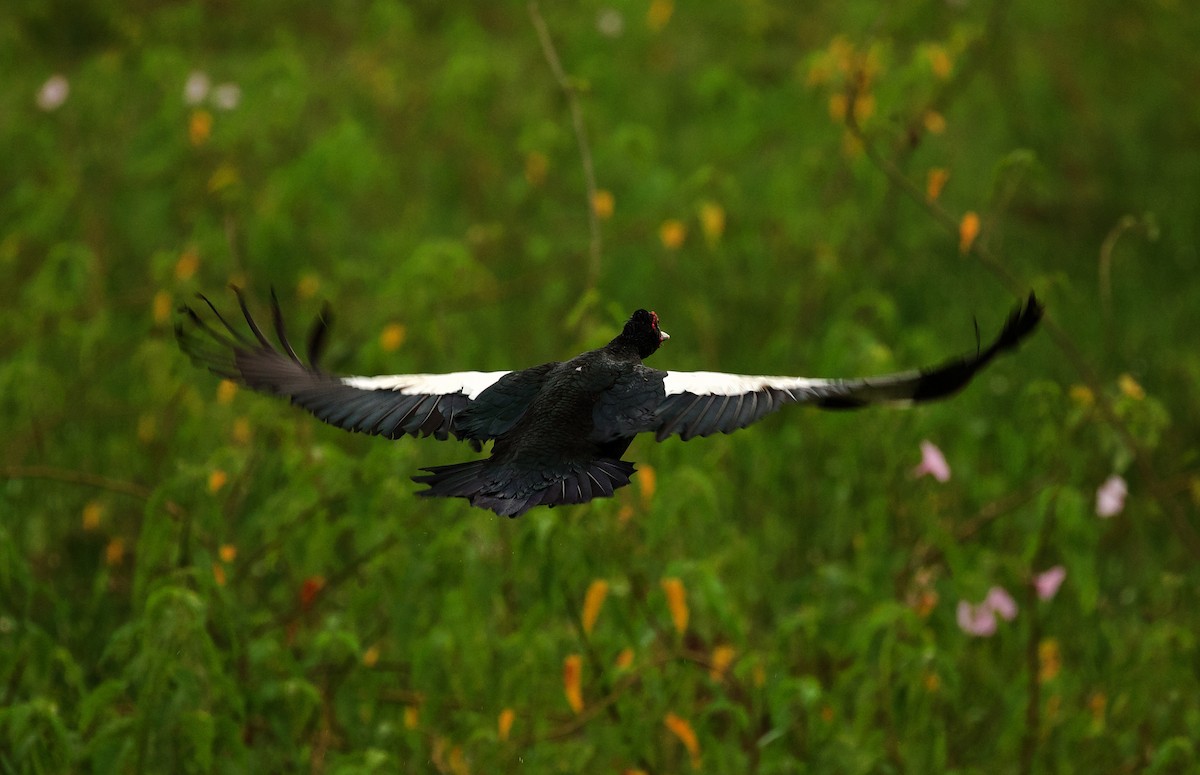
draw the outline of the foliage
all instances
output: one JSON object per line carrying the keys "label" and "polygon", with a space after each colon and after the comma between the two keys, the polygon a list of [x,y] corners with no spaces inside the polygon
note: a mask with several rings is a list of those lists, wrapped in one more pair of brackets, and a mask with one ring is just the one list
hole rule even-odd
{"label": "foliage", "polygon": [[[544,8],[492,3],[77,3],[16,1],[0,13],[0,409],[7,420],[0,483],[0,769],[21,772],[583,772],[1193,771],[1200,759],[1197,640],[1200,366],[1197,274],[1200,106],[1188,88],[1200,18],[1182,2],[859,4],[609,2]],[[926,363],[970,347],[972,314],[986,335],[1030,287],[1048,302],[1046,330],[952,401],[912,411],[785,412],[733,437],[633,446],[637,481],[612,500],[501,521],[459,503],[416,500],[407,477],[419,466],[467,459],[466,446],[353,437],[195,370],[173,345],[173,307],[232,281],[262,300],[274,284],[297,326],[327,298],[338,315],[328,366],[355,373],[510,368],[562,357],[605,340],[633,307],[654,306],[674,338],[654,363],[752,373],[862,374]],[[996,587],[1015,597],[1016,615],[973,637],[958,608],[996,599]],[[914,476],[924,439],[946,455],[949,481]],[[1097,489],[1113,474],[1128,484],[1115,517],[1096,516]],[[1061,564],[1067,579],[1052,599],[1039,598],[1034,575]]]}

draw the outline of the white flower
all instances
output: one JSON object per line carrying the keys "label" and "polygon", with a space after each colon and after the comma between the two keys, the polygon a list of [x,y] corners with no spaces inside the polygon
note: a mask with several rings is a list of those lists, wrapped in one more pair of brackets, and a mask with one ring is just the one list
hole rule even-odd
{"label": "white flower", "polygon": [[190,73],[185,83],[183,97],[185,104],[192,106],[196,106],[202,103],[208,95],[211,83],[208,74],[202,71],[196,70]]}
{"label": "white flower", "polygon": [[1095,511],[1098,517],[1107,519],[1117,515],[1123,510],[1126,496],[1128,492],[1127,484],[1123,478],[1117,475],[1112,475],[1097,489]]}
{"label": "white flower", "polygon": [[39,108],[48,112],[58,109],[67,100],[70,89],[69,83],[66,77],[60,74],[55,74],[44,83],[37,94],[36,101]]}
{"label": "white flower", "polygon": [[624,30],[625,22],[624,17],[620,11],[611,7],[607,7],[600,10],[597,15],[596,22],[597,30],[606,37],[613,38],[620,37]]}
{"label": "white flower", "polygon": [[231,83],[225,83],[217,86],[213,89],[212,98],[213,105],[217,108],[223,110],[232,110],[236,108],[240,102],[241,98],[241,89],[237,84]]}

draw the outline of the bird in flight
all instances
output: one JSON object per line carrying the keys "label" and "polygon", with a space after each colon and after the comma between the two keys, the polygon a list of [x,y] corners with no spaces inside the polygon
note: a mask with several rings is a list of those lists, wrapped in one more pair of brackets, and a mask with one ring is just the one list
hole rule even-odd
{"label": "bird in flight", "polygon": [[637,433],[653,433],[659,441],[675,435],[685,440],[744,428],[790,402],[830,409],[850,409],[881,403],[906,404],[943,398],[960,390],[996,355],[1016,347],[1037,326],[1044,309],[1033,294],[1012,312],[999,335],[990,345],[929,368],[867,378],[833,379],[659,370],[642,364],[669,338],[654,312],[637,309],[610,343],[562,362],[551,362],[521,370],[378,376],[340,376],[325,371],[317,364],[329,330],[328,308],[316,319],[308,338],[305,363],[289,342],[279,304],[272,292],[271,317],[277,343],[273,343],[253,317],[239,288],[234,290],[246,327],[232,326],[207,297],[199,296],[208,312],[184,306],[175,332],[180,345],[196,364],[259,392],[287,398],[326,423],[346,430],[397,439],[403,436],[467,439],[477,451],[491,440],[491,455],[484,459],[427,468],[413,480],[429,486],[417,495],[464,498],[472,505],[514,518],[534,507],[585,503],[629,484],[635,465],[621,458]]}

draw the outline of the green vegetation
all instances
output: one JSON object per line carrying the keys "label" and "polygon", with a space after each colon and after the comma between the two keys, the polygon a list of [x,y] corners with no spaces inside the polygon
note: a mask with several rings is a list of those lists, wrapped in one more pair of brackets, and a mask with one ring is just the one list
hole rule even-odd
{"label": "green vegetation", "polygon": [[[1200,101],[1194,98],[1199,15],[1183,0],[1082,3],[681,3],[641,0],[543,6],[551,56],[525,3],[13,1],[0,10],[0,579],[0,772],[813,772],[1185,772],[1199,768],[1200,331]],[[615,499],[505,521],[455,502],[414,499],[416,467],[470,459],[465,444],[369,439],[330,429],[280,402],[233,390],[189,364],[172,339],[174,307],[201,290],[231,309],[230,281],[264,301],[273,284],[298,331],[327,299],[337,315],[327,366],[359,374],[519,367],[570,355],[607,339],[634,307],[656,308],[672,338],[654,365],[751,373],[859,375],[930,363],[973,346],[972,315],[986,337],[1030,288],[1048,303],[1046,328],[954,400],[910,411],[786,411],[734,436],[633,446],[642,473]],[[1129,486],[1123,510],[1106,520],[1096,514],[1098,488],[1114,474]],[[942,450],[953,472],[948,482],[913,475],[926,439]],[[1011,621],[966,608],[996,587],[1019,607]],[[593,210],[572,111],[580,111],[596,178]],[[1033,578],[1056,565],[1067,571],[1057,595],[1040,600]]]}

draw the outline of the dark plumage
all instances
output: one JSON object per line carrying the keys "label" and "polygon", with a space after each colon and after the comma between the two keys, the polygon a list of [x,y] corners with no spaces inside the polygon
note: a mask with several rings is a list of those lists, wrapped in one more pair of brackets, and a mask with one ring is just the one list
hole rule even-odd
{"label": "dark plumage", "polygon": [[823,379],[661,371],[641,364],[667,339],[654,312],[636,311],[611,343],[563,362],[552,362],[519,371],[466,372],[343,378],[321,370],[317,363],[329,326],[327,309],[318,317],[309,336],[306,366],[289,343],[278,303],[272,294],[271,311],[278,347],[267,338],[250,313],[241,292],[234,289],[250,335],[231,325],[207,298],[200,296],[219,326],[186,305],[175,331],[182,348],[198,365],[263,393],[287,397],[325,422],[352,431],[395,438],[405,435],[465,439],[477,449],[492,440],[491,455],[487,459],[430,468],[413,480],[429,486],[419,496],[462,497],[475,506],[515,518],[534,506],[583,503],[629,484],[634,465],[620,459],[637,433],[652,432],[659,441],[675,434],[685,440],[744,428],[787,403],[809,403],[828,409],[856,408],[878,403],[906,403],[939,399],[958,391],[997,354],[1013,348],[1035,328],[1044,310],[1033,294],[1011,314],[997,339],[987,347],[931,368],[863,379]]}

